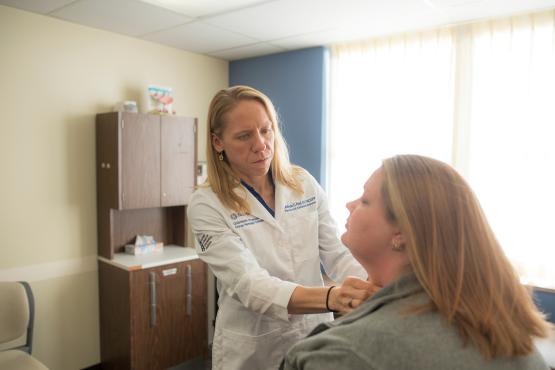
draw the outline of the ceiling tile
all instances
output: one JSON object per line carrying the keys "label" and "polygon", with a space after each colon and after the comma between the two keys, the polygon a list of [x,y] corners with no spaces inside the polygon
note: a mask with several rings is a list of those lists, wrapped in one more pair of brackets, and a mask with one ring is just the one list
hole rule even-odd
{"label": "ceiling tile", "polygon": [[339,2],[335,0],[280,0],[259,5],[240,10],[205,18],[206,22],[243,34],[258,38],[264,41],[274,40],[306,33],[319,32],[343,26],[364,23],[370,23],[382,19],[387,20],[389,17],[430,11],[430,7],[422,0],[418,1],[410,0],[382,1],[354,0],[343,0]]}
{"label": "ceiling tile", "polygon": [[204,53],[231,60],[297,49],[350,41],[433,28],[440,26],[496,17],[501,17],[554,8],[555,0],[345,0],[132,0],[0,0],[0,4],[49,15],[80,24],[137,37],[198,53]]}
{"label": "ceiling tile", "polygon": [[488,0],[427,0],[430,6],[438,8],[445,8],[454,7],[465,6],[474,3],[483,3]]}
{"label": "ceiling tile", "polygon": [[196,21],[181,26],[147,35],[142,38],[144,39],[199,53],[204,53],[241,46],[258,42],[257,40],[209,25],[200,21]]}
{"label": "ceiling tile", "polygon": [[272,54],[287,51],[283,49],[276,46],[265,43],[260,43],[258,44],[252,45],[214,52],[208,55],[231,61],[241,59]]}
{"label": "ceiling tile", "polygon": [[80,0],[50,14],[62,19],[81,24],[133,36],[138,36],[171,27],[191,21],[189,17],[139,1],[127,0],[120,0],[116,1],[108,0]]}
{"label": "ceiling tile", "polygon": [[316,45],[326,45],[337,42],[341,42],[347,40],[351,40],[359,38],[362,33],[365,37],[368,33],[364,31],[348,30],[341,29],[335,29],[309,33],[307,34],[297,35],[281,39],[271,41],[270,44],[289,50],[301,49],[315,46]]}
{"label": "ceiling tile", "polygon": [[70,3],[76,0],[0,0],[0,4],[33,12],[44,14],[46,14]]}
{"label": "ceiling tile", "polygon": [[555,0],[491,0],[473,1],[469,0],[464,2],[463,4],[457,5],[457,1],[453,0],[429,0],[439,9],[441,9],[443,17],[442,21],[445,22],[450,19],[453,22],[458,22],[475,20],[491,18],[508,16],[530,12],[538,11],[544,9],[552,8],[555,4]]}
{"label": "ceiling tile", "polygon": [[268,0],[228,0],[224,1],[220,0],[190,0],[186,1],[178,0],[142,0],[145,2],[172,10],[178,13],[193,17],[200,17],[212,14],[218,14],[229,11],[236,10],[251,6],[257,4],[268,2]]}
{"label": "ceiling tile", "polygon": [[[286,0],[281,1],[266,3],[256,6],[211,17],[204,18],[206,22],[240,33],[247,35],[254,35],[261,40],[270,40],[285,37],[302,33],[314,32],[323,28],[321,24],[326,22],[326,19],[315,20],[310,10],[307,17],[304,1]],[[307,0],[307,2],[312,2],[312,0]]]}

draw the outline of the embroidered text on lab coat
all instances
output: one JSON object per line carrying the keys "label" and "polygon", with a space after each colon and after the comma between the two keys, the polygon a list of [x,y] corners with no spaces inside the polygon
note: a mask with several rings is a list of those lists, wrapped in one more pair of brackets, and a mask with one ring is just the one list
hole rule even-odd
{"label": "embroidered text on lab coat", "polygon": [[316,197],[314,196],[303,200],[289,203],[285,205],[285,212],[289,212],[298,210],[316,204]]}
{"label": "embroidered text on lab coat", "polygon": [[256,224],[264,221],[264,220],[252,215],[243,215],[235,213],[234,212],[231,216],[231,217],[233,221],[233,225],[236,229]]}

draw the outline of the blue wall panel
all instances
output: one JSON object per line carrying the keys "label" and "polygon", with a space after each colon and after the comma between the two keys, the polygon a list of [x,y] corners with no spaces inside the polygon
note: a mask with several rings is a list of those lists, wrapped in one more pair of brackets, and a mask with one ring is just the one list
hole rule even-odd
{"label": "blue wall panel", "polygon": [[289,148],[292,162],[306,168],[323,186],[325,178],[325,114],[327,49],[323,47],[311,48],[230,62],[229,80],[230,86],[237,85],[249,85],[265,93],[272,101],[276,107],[281,121],[281,127]]}

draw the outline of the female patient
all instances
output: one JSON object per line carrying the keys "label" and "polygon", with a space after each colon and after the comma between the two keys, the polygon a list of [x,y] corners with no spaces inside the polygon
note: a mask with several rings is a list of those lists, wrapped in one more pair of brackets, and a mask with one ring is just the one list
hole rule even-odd
{"label": "female patient", "polygon": [[475,196],[461,176],[447,164],[428,158],[412,155],[403,155],[387,159],[366,183],[361,197],[347,204],[350,214],[342,240],[365,268],[372,280],[383,286],[381,290],[350,314],[334,322],[319,325],[309,337],[292,347],[281,366],[285,369],[417,369],[546,370],[547,366],[534,347],[533,338],[547,336],[548,325],[535,307],[527,290],[522,286],[490,228]]}

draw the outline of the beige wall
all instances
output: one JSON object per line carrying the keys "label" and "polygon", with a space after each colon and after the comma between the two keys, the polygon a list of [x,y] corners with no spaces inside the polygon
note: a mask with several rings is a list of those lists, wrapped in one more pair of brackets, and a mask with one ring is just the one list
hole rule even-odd
{"label": "beige wall", "polygon": [[53,370],[78,370],[99,362],[99,344],[96,254],[96,235],[94,117],[96,113],[111,110],[116,101],[137,100],[141,112],[146,110],[146,88],[150,83],[173,87],[177,114],[199,117],[199,159],[205,159],[203,136],[208,103],[215,91],[228,85],[228,62],[194,54],[119,35],[0,6],[0,153],[2,174],[0,182],[0,279],[22,279],[31,281],[37,300],[35,355]]}

